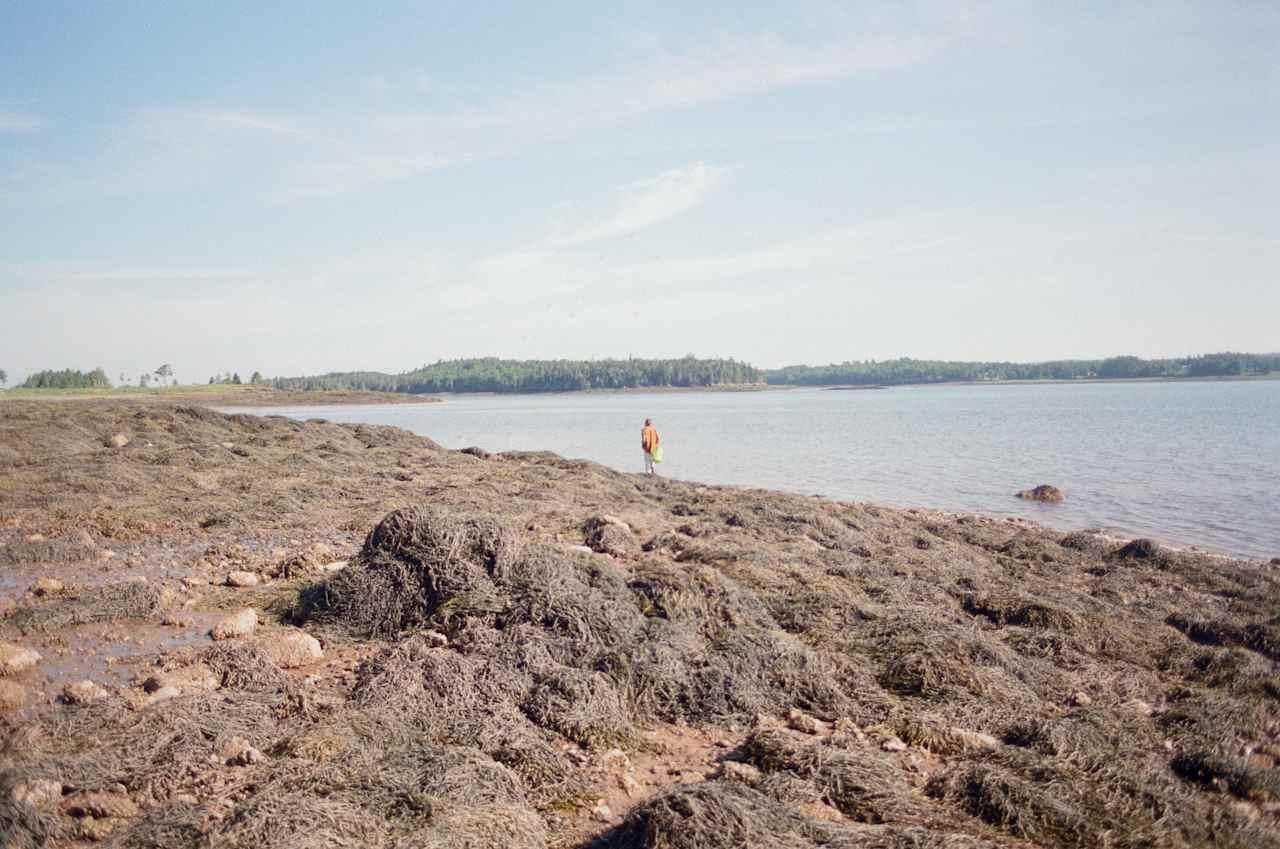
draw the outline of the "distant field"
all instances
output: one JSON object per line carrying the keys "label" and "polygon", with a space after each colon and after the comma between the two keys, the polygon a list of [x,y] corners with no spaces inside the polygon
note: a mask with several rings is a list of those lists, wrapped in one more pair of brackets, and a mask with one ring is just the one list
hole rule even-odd
{"label": "distant field", "polygon": [[106,399],[125,399],[148,402],[183,402],[221,406],[281,406],[305,404],[356,404],[379,403],[397,404],[435,402],[442,400],[433,396],[358,390],[282,390],[266,385],[196,384],[161,388],[124,387],[81,389],[34,389],[16,388],[0,391],[0,400],[35,400],[64,401]]}

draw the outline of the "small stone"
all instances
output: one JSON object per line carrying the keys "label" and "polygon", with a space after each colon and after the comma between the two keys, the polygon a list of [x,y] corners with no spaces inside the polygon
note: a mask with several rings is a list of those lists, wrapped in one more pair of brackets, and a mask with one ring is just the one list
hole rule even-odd
{"label": "small stone", "polygon": [[295,669],[322,660],[324,656],[320,641],[300,629],[290,629],[281,634],[271,634],[264,644],[267,653],[278,666],[285,669]]}
{"label": "small stone", "polygon": [[817,734],[819,730],[818,721],[813,717],[797,709],[793,708],[789,711],[788,718],[788,724],[792,729],[809,734]]}
{"label": "small stone", "polygon": [[319,571],[326,574],[333,574],[346,568],[349,562],[345,560],[330,562],[319,567]]}
{"label": "small stone", "polygon": [[749,786],[756,786],[764,777],[758,768],[750,764],[733,761],[726,761],[721,765],[720,773],[723,778],[740,782]]}
{"label": "small stone", "polygon": [[173,688],[182,693],[188,694],[213,691],[219,688],[221,684],[219,676],[208,666],[202,663],[195,663],[178,669],[153,674],[144,680],[142,686],[147,693],[154,694],[167,688]]}
{"label": "small stone", "polygon": [[63,700],[68,704],[81,705],[92,703],[107,698],[109,694],[106,690],[91,680],[85,679],[80,681],[67,684],[62,691]]}
{"label": "small stone", "polygon": [[246,571],[231,571],[226,578],[226,583],[228,586],[244,588],[257,586],[259,583],[259,577],[254,573]]}
{"label": "small stone", "polygon": [[21,781],[15,784],[10,791],[10,798],[16,803],[29,805],[39,810],[47,808],[62,799],[62,784],[57,781],[39,778]]}
{"label": "small stone", "polygon": [[1068,699],[1068,703],[1073,706],[1082,707],[1086,707],[1092,704],[1093,700],[1088,694],[1083,691],[1078,691],[1071,694]]}
{"label": "small stone", "polygon": [[62,807],[64,812],[74,817],[115,818],[139,816],[139,808],[126,794],[113,792],[90,792],[74,795],[63,800]]}
{"label": "small stone", "polygon": [[33,533],[25,536],[25,541],[31,543],[44,541],[45,539],[44,535],[39,533]]}
{"label": "small stone", "polygon": [[185,628],[190,624],[190,620],[184,619],[172,612],[165,615],[161,620],[161,625],[167,627]]}
{"label": "small stone", "polygon": [[440,648],[448,646],[449,641],[447,636],[437,631],[431,630],[426,632],[426,636],[432,647]]}
{"label": "small stone", "polygon": [[26,694],[24,688],[15,682],[0,679],[0,712],[10,712],[19,710],[26,704]]}
{"label": "small stone", "polygon": [[631,798],[635,798],[641,794],[642,790],[642,786],[632,774],[628,772],[618,777],[618,786]]}
{"label": "small stone", "polygon": [[61,592],[65,589],[65,585],[61,580],[50,577],[40,577],[30,586],[29,591],[34,595],[38,597],[44,597],[57,594]]}
{"label": "small stone", "polygon": [[1256,821],[1261,818],[1261,811],[1253,804],[1247,801],[1234,801],[1230,806],[1233,811],[1243,818],[1251,822]]}
{"label": "small stone", "polygon": [[12,643],[0,642],[0,676],[15,675],[32,668],[41,661],[41,657],[37,652]]}
{"label": "small stone", "polygon": [[907,750],[907,745],[897,737],[893,736],[885,740],[882,744],[881,748],[887,752],[899,752]]}
{"label": "small stone", "polygon": [[194,588],[200,586],[204,586],[208,584],[207,580],[201,577],[195,576],[185,576],[182,580],[183,585],[189,588]]}
{"label": "small stone", "polygon": [[632,766],[629,757],[621,749],[613,748],[603,753],[600,758],[601,765],[610,770],[623,771],[628,769]]}
{"label": "small stone", "polygon": [[258,621],[256,610],[252,608],[246,608],[218,622],[211,631],[211,635],[214,640],[225,640],[250,635],[255,631]]}
{"label": "small stone", "polygon": [[77,821],[75,833],[82,840],[93,842],[105,841],[110,835],[114,828],[114,823],[109,820],[98,819],[92,816],[87,816]]}
{"label": "small stone", "polygon": [[128,445],[131,440],[129,436],[123,432],[119,432],[112,435],[107,441],[107,447],[122,448]]}
{"label": "small stone", "polygon": [[165,686],[153,691],[142,704],[143,709],[180,696],[181,692],[176,686]]}
{"label": "small stone", "polygon": [[259,763],[265,760],[265,756],[258,750],[251,745],[247,739],[240,737],[234,737],[227,741],[218,751],[218,755],[227,766],[246,766]]}
{"label": "small stone", "polygon": [[597,822],[606,823],[611,821],[613,815],[611,810],[607,803],[600,801],[592,810],[592,816]]}

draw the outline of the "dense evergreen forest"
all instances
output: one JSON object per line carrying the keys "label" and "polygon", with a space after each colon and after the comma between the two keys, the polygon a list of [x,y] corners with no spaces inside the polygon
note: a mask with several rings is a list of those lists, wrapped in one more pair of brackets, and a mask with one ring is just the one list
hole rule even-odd
{"label": "dense evergreen forest", "polygon": [[59,389],[110,388],[112,385],[106,374],[100,367],[87,373],[82,371],[69,369],[59,370],[46,370],[31,374],[23,384],[21,388],[55,388]]}
{"label": "dense evergreen forest", "polygon": [[1280,354],[1248,354],[1228,352],[1172,359],[1142,359],[1130,355],[1097,360],[1069,360],[1032,363],[932,361],[903,358],[894,360],[849,362],[824,366],[792,366],[763,373],[767,382],[776,385],[890,385],[968,381],[1166,378],[1257,375],[1280,371]]}
{"label": "dense evergreen forest", "polygon": [[311,377],[277,378],[271,381],[276,388],[300,390],[335,389],[362,389],[410,393],[471,392],[524,393],[643,387],[686,387],[760,383],[762,376],[759,370],[747,364],[730,359],[704,359],[689,356],[679,359],[620,359],[585,361],[559,360],[516,361],[492,358],[443,361],[404,373],[358,372],[333,373]]}

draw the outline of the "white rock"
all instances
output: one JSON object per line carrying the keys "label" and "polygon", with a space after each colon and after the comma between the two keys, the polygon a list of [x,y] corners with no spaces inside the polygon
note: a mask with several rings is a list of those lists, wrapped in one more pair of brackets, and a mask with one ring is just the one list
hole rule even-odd
{"label": "white rock", "polygon": [[162,687],[151,693],[143,703],[142,707],[150,707],[159,703],[181,696],[181,691],[175,686],[170,685]]}
{"label": "white rock", "polygon": [[256,610],[252,608],[246,608],[218,622],[211,631],[211,635],[214,640],[223,640],[250,635],[255,631],[258,621]]}
{"label": "white rock", "polygon": [[612,819],[612,812],[607,803],[601,801],[592,809],[592,817],[599,822],[606,823]]}
{"label": "white rock", "polygon": [[128,445],[131,440],[129,436],[124,433],[116,433],[107,440],[109,447],[122,448]]}
{"label": "white rock", "polygon": [[904,751],[908,748],[904,742],[895,736],[885,740],[882,744],[882,750],[889,752],[899,752]]}
{"label": "white rock", "polygon": [[60,801],[62,797],[62,784],[57,781],[39,778],[21,781],[15,784],[10,791],[10,797],[15,803],[32,805],[35,809],[45,809]]}
{"label": "white rock", "polygon": [[254,573],[246,571],[231,571],[226,578],[226,585],[234,587],[253,587],[259,584],[259,577]]}
{"label": "white rock", "polygon": [[265,651],[277,665],[285,669],[298,668],[322,660],[324,656],[320,642],[314,637],[299,629],[290,629],[282,633],[271,634],[264,644]]}
{"label": "white rock", "polygon": [[324,564],[319,567],[319,571],[326,574],[333,574],[346,568],[349,562],[345,560],[341,560]]}
{"label": "white rock", "polygon": [[33,667],[40,662],[41,657],[37,652],[12,643],[0,642],[0,676],[7,675],[14,675],[25,671]]}

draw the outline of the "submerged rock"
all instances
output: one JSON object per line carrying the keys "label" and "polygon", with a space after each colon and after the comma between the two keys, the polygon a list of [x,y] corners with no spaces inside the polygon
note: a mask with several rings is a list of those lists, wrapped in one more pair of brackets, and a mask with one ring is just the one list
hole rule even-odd
{"label": "submerged rock", "polygon": [[1032,500],[1047,503],[1058,503],[1063,501],[1065,496],[1063,492],[1055,486],[1047,484],[1043,484],[1030,489],[1024,490],[1016,493],[1016,497],[1026,500]]}

